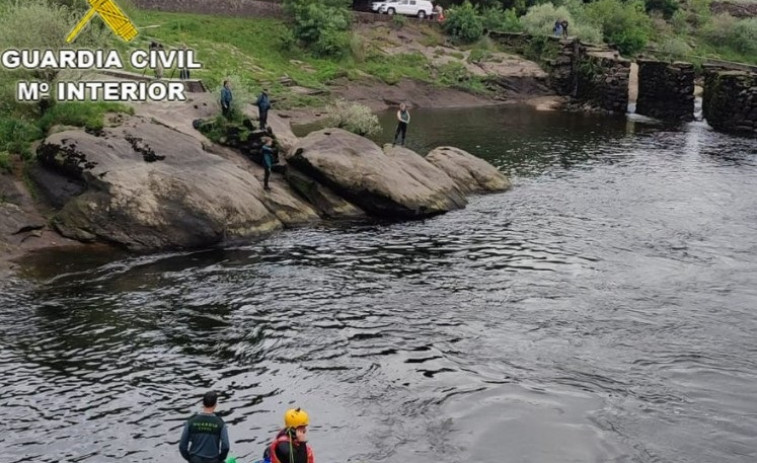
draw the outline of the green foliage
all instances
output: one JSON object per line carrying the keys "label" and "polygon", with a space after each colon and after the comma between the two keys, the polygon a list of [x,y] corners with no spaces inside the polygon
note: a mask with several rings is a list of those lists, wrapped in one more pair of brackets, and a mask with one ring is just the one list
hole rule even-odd
{"label": "green foliage", "polygon": [[71,102],[67,103],[58,103],[53,106],[38,120],[37,125],[44,135],[53,125],[67,125],[81,127],[90,130],[101,130],[104,126],[104,115],[108,112],[122,112],[128,114],[133,114],[133,108],[116,103],[92,102]]}
{"label": "green foliage", "polygon": [[651,32],[651,20],[645,12],[644,3],[640,0],[633,0],[626,2],[619,0],[599,0],[586,6],[587,15],[593,22],[601,27],[606,41],[615,45],[623,55],[633,55],[639,52],[645,47]]}
{"label": "green foliage", "polygon": [[443,27],[445,31],[455,40],[463,43],[472,43],[479,39],[483,34],[483,22],[478,10],[470,1],[466,0],[462,5],[458,6],[452,7],[446,12]]}
{"label": "green foliage", "polygon": [[[576,36],[585,41],[592,43],[602,43],[602,37],[601,31],[587,20],[582,20],[581,16],[573,15],[567,6],[555,7],[551,2],[531,7],[526,15],[519,19],[525,31],[534,36],[549,36],[553,34],[553,27],[556,21],[561,20],[568,20],[570,35]],[[584,14],[582,5],[578,5],[573,8],[581,14]],[[532,46],[532,52],[538,50],[538,43],[536,47]]]}
{"label": "green foliage", "polygon": [[[4,172],[11,173],[11,158],[9,153],[5,152],[0,152],[0,173]],[[0,203],[4,202],[2,196],[0,196]]]}
{"label": "green foliage", "polygon": [[479,48],[475,48],[471,50],[471,51],[467,59],[468,63],[479,63],[488,59],[492,56],[491,52],[485,49]]}
{"label": "green foliage", "polygon": [[351,13],[348,8],[348,2],[344,0],[284,0],[284,9],[292,20],[291,33],[295,40],[304,47],[312,51],[315,56],[328,57],[339,57],[344,55],[349,48],[349,37],[347,33],[350,27]]}
{"label": "green foliage", "polygon": [[12,118],[4,118],[0,120],[0,152],[19,154],[25,157],[29,157],[29,144],[33,141],[42,137],[43,133],[38,126],[24,120]]}
{"label": "green foliage", "polygon": [[403,27],[407,24],[407,20],[406,16],[402,15],[398,15],[396,14],[392,16],[392,22],[393,26],[397,29],[401,29]]}
{"label": "green foliage", "polygon": [[524,30],[516,13],[513,9],[504,10],[499,6],[485,8],[482,12],[482,23],[485,30],[499,32],[519,32]]}
{"label": "green foliage", "polygon": [[[239,122],[244,116],[244,108],[248,105],[253,103],[257,100],[257,96],[252,93],[253,89],[244,83],[239,75],[233,75],[225,78],[229,81],[230,89],[232,93],[231,110],[231,120]],[[220,101],[223,83],[211,90],[216,98],[217,107],[218,113],[222,112]]]}
{"label": "green foliage", "polygon": [[438,68],[438,78],[441,83],[445,85],[456,86],[464,86],[464,83],[470,79],[470,76],[467,70],[463,64],[458,62],[448,62]]}
{"label": "green foliage", "polygon": [[371,112],[370,108],[360,104],[348,102],[340,99],[327,108],[328,116],[328,124],[334,127],[341,128],[362,136],[371,136],[376,135],[381,132],[381,126],[377,116]]}
{"label": "green foliage", "polygon": [[543,64],[557,57],[560,49],[558,44],[549,40],[547,36],[539,35],[533,37],[528,43],[524,53],[525,57],[529,59]]}
{"label": "green foliage", "polygon": [[679,4],[677,0],[645,0],[645,9],[647,13],[654,11],[659,11],[663,16],[667,20],[671,19],[674,14],[679,10]]}
{"label": "green foliage", "polygon": [[720,46],[729,48],[743,54],[757,54],[757,18],[739,19],[734,18],[727,13],[714,16],[710,22],[701,30],[702,36],[712,43]]}
{"label": "green foliage", "polygon": [[679,37],[666,37],[660,44],[659,49],[659,53],[666,57],[678,59],[688,57],[693,51],[692,47],[687,44],[686,41]]}

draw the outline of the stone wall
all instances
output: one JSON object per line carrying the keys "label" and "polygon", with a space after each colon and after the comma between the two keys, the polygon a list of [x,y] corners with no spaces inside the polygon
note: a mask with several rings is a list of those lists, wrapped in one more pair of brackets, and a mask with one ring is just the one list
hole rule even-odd
{"label": "stone wall", "polygon": [[594,107],[608,112],[626,114],[629,100],[628,93],[631,61],[608,56],[604,54],[586,53],[575,66],[576,82],[575,98]]}
{"label": "stone wall", "polygon": [[738,71],[705,68],[705,82],[703,98],[703,114],[705,119],[710,126],[719,131],[753,136],[757,138],[757,73]]}
{"label": "stone wall", "polygon": [[692,121],[694,117],[694,107],[695,103],[694,90],[695,70],[692,64],[679,62],[671,63],[649,60],[638,60],[639,69],[638,82],[638,93],[636,113],[663,120],[674,121]]}

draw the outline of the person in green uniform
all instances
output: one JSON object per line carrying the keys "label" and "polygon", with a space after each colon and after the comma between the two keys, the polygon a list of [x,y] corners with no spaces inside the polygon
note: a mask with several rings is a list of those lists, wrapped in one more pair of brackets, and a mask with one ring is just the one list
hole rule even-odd
{"label": "person in green uniform", "polygon": [[203,397],[203,408],[201,412],[195,414],[185,423],[179,445],[179,449],[182,456],[188,463],[222,463],[226,460],[230,447],[227,427],[222,418],[215,413],[218,396],[215,391],[208,391]]}

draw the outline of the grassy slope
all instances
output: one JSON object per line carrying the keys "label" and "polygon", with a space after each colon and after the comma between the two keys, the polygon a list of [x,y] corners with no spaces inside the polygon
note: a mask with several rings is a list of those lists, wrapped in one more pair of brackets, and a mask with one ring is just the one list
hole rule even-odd
{"label": "grassy slope", "polygon": [[[268,85],[275,95],[284,97],[284,106],[316,105],[324,102],[318,97],[293,94],[277,80],[284,76],[292,78],[297,85],[314,89],[325,89],[327,82],[339,77],[356,79],[366,74],[390,83],[395,82],[404,76],[431,82],[432,75],[427,65],[427,60],[419,54],[404,54],[389,56],[382,54],[375,45],[380,37],[353,36],[353,55],[362,57],[358,59],[352,56],[337,60],[317,59],[300,50],[286,50],[280,45],[288,27],[282,21],[264,18],[240,18],[134,10],[130,12],[136,22],[142,26],[142,31],[136,43],[130,45],[129,49],[146,48],[151,40],[156,40],[168,47],[177,47],[183,44],[196,51],[196,59],[203,65],[203,69],[193,70],[193,76],[201,79],[211,88],[217,88],[226,77],[235,77],[250,91],[257,92],[263,84]],[[423,34],[431,41],[442,41],[440,33],[430,28],[421,28]],[[165,75],[171,77],[170,69]]]}

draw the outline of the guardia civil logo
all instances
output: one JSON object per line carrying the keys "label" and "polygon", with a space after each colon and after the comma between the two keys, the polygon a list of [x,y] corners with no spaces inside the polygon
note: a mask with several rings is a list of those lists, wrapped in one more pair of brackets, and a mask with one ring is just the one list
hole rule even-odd
{"label": "guardia civil logo", "polygon": [[112,0],[88,0],[90,8],[81,20],[75,26],[65,39],[67,43],[73,42],[81,31],[91,20],[95,15],[99,15],[105,23],[116,36],[128,42],[134,39],[138,33],[134,24],[117,4]]}

